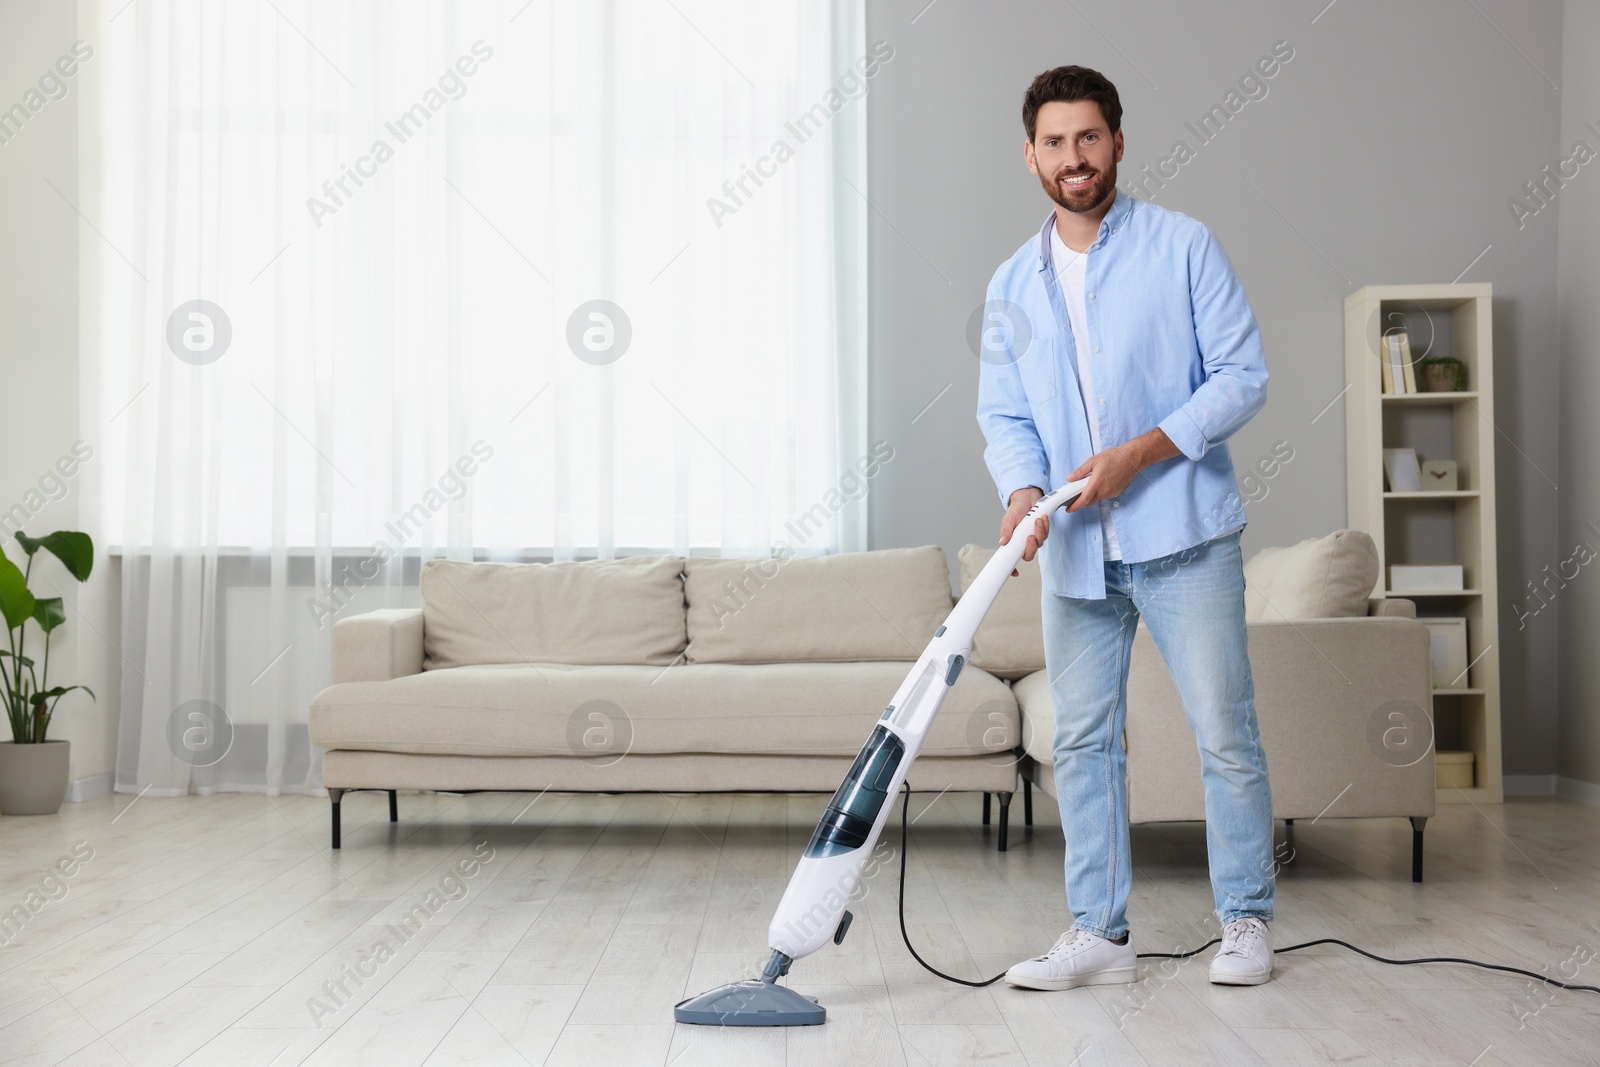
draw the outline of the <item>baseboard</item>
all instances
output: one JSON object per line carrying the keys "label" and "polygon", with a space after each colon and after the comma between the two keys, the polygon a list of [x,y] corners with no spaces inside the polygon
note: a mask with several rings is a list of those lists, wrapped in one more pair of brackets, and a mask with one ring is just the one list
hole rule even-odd
{"label": "baseboard", "polygon": [[1503,775],[1503,792],[1508,797],[1557,797],[1600,807],[1600,785],[1573,778],[1552,774],[1536,774],[1532,775]]}
{"label": "baseboard", "polygon": [[1554,795],[1562,798],[1600,807],[1600,785],[1564,776],[1559,778]]}
{"label": "baseboard", "polygon": [[1558,774],[1532,774],[1530,775],[1504,775],[1502,779],[1503,791],[1506,796],[1556,796],[1557,790]]}
{"label": "baseboard", "polygon": [[66,797],[66,801],[76,803],[103,796],[108,796],[112,794],[113,777],[110,773],[107,773],[69,781]]}

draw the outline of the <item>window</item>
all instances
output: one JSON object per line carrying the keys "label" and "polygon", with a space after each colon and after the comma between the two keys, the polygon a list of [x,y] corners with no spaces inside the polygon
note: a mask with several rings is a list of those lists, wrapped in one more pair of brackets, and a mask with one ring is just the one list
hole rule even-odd
{"label": "window", "polygon": [[[657,550],[762,554],[863,455],[863,206],[841,177],[864,190],[858,151],[869,50],[850,41],[855,5],[793,3],[269,5],[140,4],[112,21],[88,63],[99,152],[86,162],[85,211],[105,235],[94,264],[94,378],[108,428],[104,518],[111,543],[238,547],[540,550],[562,555]],[[851,508],[801,550],[860,548]]]}

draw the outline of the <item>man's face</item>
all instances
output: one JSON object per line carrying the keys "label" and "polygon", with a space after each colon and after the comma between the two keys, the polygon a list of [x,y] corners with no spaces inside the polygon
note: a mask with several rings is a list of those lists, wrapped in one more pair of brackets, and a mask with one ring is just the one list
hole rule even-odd
{"label": "man's face", "polygon": [[1061,207],[1076,213],[1091,212],[1114,195],[1118,165],[1123,153],[1123,136],[1120,130],[1113,135],[1108,129],[1098,105],[1090,100],[1069,101],[1054,101],[1044,104],[1036,116],[1034,141],[1025,143],[1025,157],[1030,170],[1037,175],[1046,194]]}

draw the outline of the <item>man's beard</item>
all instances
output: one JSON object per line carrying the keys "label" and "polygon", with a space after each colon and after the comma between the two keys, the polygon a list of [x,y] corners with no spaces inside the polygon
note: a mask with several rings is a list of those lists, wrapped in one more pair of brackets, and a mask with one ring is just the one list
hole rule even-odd
{"label": "man's beard", "polygon": [[1100,172],[1080,189],[1069,192],[1061,186],[1059,179],[1071,174],[1084,173],[1080,171],[1065,172],[1051,179],[1041,178],[1041,183],[1050,199],[1063,208],[1074,213],[1085,213],[1093,210],[1113,194],[1116,178],[1116,165],[1113,161],[1109,170]]}

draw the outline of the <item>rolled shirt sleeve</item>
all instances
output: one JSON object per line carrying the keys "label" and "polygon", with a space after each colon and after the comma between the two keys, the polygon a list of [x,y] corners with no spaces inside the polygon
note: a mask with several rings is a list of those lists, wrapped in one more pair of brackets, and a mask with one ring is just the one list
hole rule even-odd
{"label": "rolled shirt sleeve", "polygon": [[1210,229],[1199,224],[1198,236],[1189,253],[1189,279],[1196,339],[1205,377],[1189,399],[1157,424],[1187,458],[1198,461],[1210,448],[1231,436],[1265,405],[1268,376],[1258,324],[1233,266]]}

